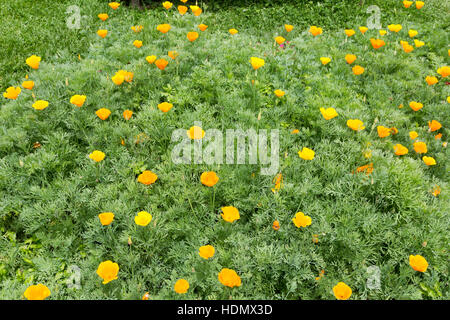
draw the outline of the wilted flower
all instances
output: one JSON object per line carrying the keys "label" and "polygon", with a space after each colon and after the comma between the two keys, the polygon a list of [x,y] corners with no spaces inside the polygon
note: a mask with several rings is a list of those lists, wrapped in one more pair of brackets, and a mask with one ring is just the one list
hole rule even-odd
{"label": "wilted flower", "polygon": [[191,42],[195,41],[198,37],[200,35],[196,32],[188,32],[187,35],[188,40]]}
{"label": "wilted flower", "polygon": [[226,268],[224,268],[219,272],[218,277],[219,281],[224,285],[230,287],[230,288],[237,287],[241,286],[241,279],[234,270]]}
{"label": "wilted flower", "polygon": [[312,150],[304,146],[302,150],[298,152],[299,157],[305,160],[313,160],[315,155],[315,152]]}
{"label": "wilted flower", "polygon": [[322,28],[314,26],[312,26],[309,28],[309,32],[314,36],[316,36],[322,34]]}
{"label": "wilted flower", "polygon": [[303,212],[297,212],[295,216],[292,220],[296,227],[298,228],[302,227],[306,227],[310,225],[312,221],[310,216],[305,215]]}
{"label": "wilted flower", "polygon": [[356,55],[352,54],[347,54],[345,57],[345,59],[348,64],[352,64],[356,59],[357,58]]}
{"label": "wilted flower", "polygon": [[203,185],[210,187],[214,186],[219,180],[219,178],[215,172],[211,171],[206,171],[208,172],[203,172],[200,177],[200,180]]}
{"label": "wilted flower", "polygon": [[42,100],[38,100],[31,106],[35,109],[38,110],[42,110],[48,107],[49,103],[48,101]]}
{"label": "wilted flower", "polygon": [[274,193],[281,189],[282,185],[282,183],[283,177],[281,173],[279,173],[274,177],[273,181],[275,184],[275,186],[276,187],[272,188],[272,192],[274,192]]}
{"label": "wilted flower", "polygon": [[149,300],[150,296],[149,297],[149,292],[145,292],[142,298],[142,300]]}
{"label": "wilted flower", "polygon": [[330,107],[326,109],[322,107],[321,106],[320,111],[321,113],[324,118],[324,119],[329,120],[334,118],[334,117],[338,116],[338,114],[334,108]]}
{"label": "wilted flower", "polygon": [[103,13],[99,14],[98,13],[98,18],[103,21],[107,20],[109,16],[107,15],[109,14]]}
{"label": "wilted flower", "polygon": [[202,139],[204,136],[205,135],[205,131],[200,127],[196,126],[192,126],[188,131],[187,129],[187,134],[190,139]]}
{"label": "wilted flower", "polygon": [[335,296],[338,300],[345,300],[349,299],[352,293],[352,291],[350,287],[343,282],[339,282],[336,286],[333,287],[333,292]]}
{"label": "wilted flower", "polygon": [[425,153],[427,153],[427,147],[425,143],[423,142],[415,142],[413,145],[415,152],[420,154]]}
{"label": "wilted flower", "polygon": [[377,126],[377,132],[380,138],[382,138],[386,137],[390,135],[390,129],[386,127],[382,126]]}
{"label": "wilted flower", "polygon": [[21,92],[21,88],[19,87],[10,87],[5,90],[7,91],[3,93],[3,95],[5,98],[14,100],[17,99],[17,98]]}
{"label": "wilted flower", "polygon": [[100,221],[103,226],[110,225],[114,218],[114,214],[111,212],[105,212],[98,215]]}
{"label": "wilted flower", "polygon": [[222,212],[221,215],[224,220],[231,223],[239,219],[240,219],[240,215],[238,209],[232,206],[221,207]]}
{"label": "wilted flower", "polygon": [[156,174],[149,170],[145,170],[138,176],[137,181],[145,185],[150,185],[154,183],[158,178],[158,177]]}
{"label": "wilted flower", "polygon": [[208,259],[214,256],[215,250],[215,249],[213,246],[209,245],[204,245],[206,246],[201,246],[199,249],[199,254],[202,258],[207,259]]}
{"label": "wilted flower", "polygon": [[168,61],[164,59],[159,59],[155,61],[155,65],[159,68],[157,69],[164,70],[167,65],[168,65]]}
{"label": "wilted flower", "polygon": [[250,60],[250,62],[253,68],[254,69],[256,70],[263,66],[264,66],[265,63],[263,59],[256,57],[251,57]]}
{"label": "wilted flower", "polygon": [[364,129],[365,129],[364,123],[361,120],[357,119],[349,119],[347,122],[347,126],[353,130],[356,131],[360,131]]}
{"label": "wilted flower", "polygon": [[36,285],[32,285],[27,288],[24,293],[25,298],[29,300],[43,300],[47,298],[51,293],[48,287],[42,284],[38,284]]}
{"label": "wilted flower", "polygon": [[157,108],[158,107],[162,112],[168,112],[173,106],[173,104],[166,102],[165,102],[158,104]]}
{"label": "wilted flower", "polygon": [[84,102],[85,104],[86,96],[84,95],[73,95],[70,99],[70,103],[75,105],[79,107],[83,106]]}
{"label": "wilted flower", "polygon": [[356,75],[360,75],[365,72],[363,71],[365,70],[362,66],[356,65],[352,68],[352,72]]}
{"label": "wilted flower", "polygon": [[105,38],[108,32],[108,31],[104,29],[101,29],[97,31],[97,33],[101,38]]}
{"label": "wilted flower", "polygon": [[105,108],[102,108],[100,109],[95,112],[98,117],[102,120],[105,120],[110,116],[111,112],[109,109]]}
{"label": "wilted flower", "polygon": [[102,152],[98,150],[96,150],[92,152],[89,156],[89,158],[90,158],[96,162],[98,162],[102,161],[105,157],[105,153]]}
{"label": "wilted flower", "polygon": [[404,155],[408,153],[408,149],[402,145],[400,144],[396,144],[395,146],[394,144],[393,150],[394,148],[394,153],[399,156]]}
{"label": "wilted flower", "polygon": [[132,117],[133,111],[129,110],[125,110],[123,113],[123,117],[125,120],[129,120]]}
{"label": "wilted flower", "polygon": [[428,166],[436,165],[436,161],[433,157],[423,156],[423,158],[422,159],[424,163]]}
{"label": "wilted flower", "polygon": [[105,284],[109,283],[109,282],[118,278],[117,275],[118,275],[119,267],[117,263],[113,263],[112,261],[108,260],[101,263],[100,264],[96,272],[104,281],[101,283]]}
{"label": "wilted flower", "polygon": [[189,283],[187,280],[183,279],[179,279],[175,284],[174,287],[174,291],[180,294],[183,294],[187,292],[189,288]]}
{"label": "wilted flower", "polygon": [[152,219],[152,215],[149,213],[145,211],[140,211],[134,218],[134,220],[137,225],[145,227],[146,226],[150,223]]}
{"label": "wilted flower", "polygon": [[419,255],[410,255],[409,258],[409,263],[410,265],[415,271],[424,272],[427,270],[428,266],[428,264],[426,260],[423,256]]}
{"label": "wilted flower", "polygon": [[417,111],[423,108],[423,104],[419,102],[417,102],[413,101],[409,103],[410,108],[415,111]]}

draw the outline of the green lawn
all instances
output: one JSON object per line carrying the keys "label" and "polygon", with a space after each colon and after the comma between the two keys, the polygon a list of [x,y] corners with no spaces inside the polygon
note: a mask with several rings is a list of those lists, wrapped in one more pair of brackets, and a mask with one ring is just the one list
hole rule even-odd
{"label": "green lawn", "polygon": [[[449,65],[449,3],[429,0],[422,9],[404,8],[401,0],[366,1],[361,7],[357,1],[281,1],[271,5],[219,7],[213,11],[206,6],[198,18],[189,11],[183,17],[173,8],[167,11],[158,3],[145,10],[130,9],[123,5],[113,11],[104,0],[48,1],[5,0],[0,3],[0,17],[9,23],[0,24],[0,91],[21,85],[26,75],[36,83],[32,91],[23,88],[17,100],[0,98],[0,299],[22,299],[26,287],[43,282],[51,291],[50,299],[140,299],[147,291],[152,299],[335,299],[332,288],[341,281],[352,287],[351,299],[448,299],[449,187],[448,171],[449,103],[450,89],[436,69]],[[190,128],[198,120],[204,129],[279,130],[281,189],[273,193],[275,175],[260,175],[261,164],[175,164],[171,157],[173,130]],[[401,23],[403,30],[382,36],[373,28],[362,34],[358,28],[367,24],[369,4],[380,7],[382,28]],[[119,265],[118,278],[105,285],[96,273],[100,263],[109,259]],[[428,167],[414,150],[409,132],[415,130],[437,164]],[[221,268],[233,268],[242,279],[241,286],[229,289],[217,280]],[[425,45],[406,54],[398,41],[414,42],[407,32],[414,28]],[[80,29],[66,28],[67,8],[73,5],[80,7]],[[422,255],[430,265],[425,273],[413,270],[409,264],[409,255]],[[229,224],[219,215],[224,206],[238,207],[241,219]],[[110,79],[119,69],[134,72],[133,81],[117,86]],[[367,285],[369,266],[379,266],[381,285],[377,290]],[[215,171],[221,180],[212,188],[199,183],[203,171]],[[149,187],[138,182],[136,177],[146,169],[156,173],[159,179]],[[291,219],[300,211],[311,217],[312,223],[305,228],[296,228]],[[147,227],[136,226],[134,218],[139,211],[147,211],[154,217]],[[152,54],[170,62],[163,72],[145,59]],[[187,279],[191,287],[186,294],[177,294],[173,288],[177,279]],[[208,244],[215,247],[214,257],[206,260],[198,256],[199,247]],[[348,119],[362,119],[366,129],[356,133],[346,125]],[[43,57],[38,70],[32,70],[24,61],[33,54]],[[73,264],[81,270],[78,289],[68,287],[67,280],[74,278]],[[395,127],[399,132],[380,139],[376,126]],[[114,212],[114,221],[108,226],[101,226],[98,213]],[[72,95],[86,94],[86,102],[80,109],[69,102]],[[326,121],[318,109],[334,107],[339,116]],[[316,151],[312,161],[302,160],[297,153],[304,147]],[[95,163],[87,156],[96,149],[107,154],[103,162]],[[251,56],[263,58],[266,64],[255,72],[249,61]],[[101,121],[94,112],[103,107],[112,111],[108,119]],[[31,108],[35,100],[48,100],[49,107],[40,111]],[[394,154],[393,145],[402,144],[410,151],[401,157]],[[382,38],[387,44],[376,51],[368,39]],[[429,120],[438,120],[443,127],[432,133],[427,129]],[[323,33],[315,38],[307,31],[312,24],[323,28]],[[163,113],[156,106],[164,100],[173,104],[171,111]],[[166,35],[156,30],[157,25],[168,22],[172,28]],[[372,162],[372,174],[351,172]],[[290,43],[281,49],[273,39],[280,34]],[[185,37],[189,31],[199,32],[199,38],[192,43]],[[358,58],[350,67],[343,58],[351,52]],[[423,108],[415,112],[408,106],[411,101],[422,102]],[[352,74],[353,64],[365,67],[363,75]],[[429,86],[424,77],[437,76],[439,83]],[[125,120],[121,115],[127,109],[134,111],[131,120]],[[97,29],[109,30],[104,40],[96,34]],[[357,32],[348,39],[343,30],[352,28]],[[331,63],[322,66],[319,57],[331,57]],[[274,89],[283,89],[286,95],[277,99]],[[170,49],[179,54],[175,61],[167,56]],[[143,25],[141,33],[132,32],[132,25]],[[104,23],[96,16],[100,13],[110,14]],[[442,192],[436,197],[430,192],[438,185]],[[143,40],[142,48],[133,47],[133,40]],[[276,219],[282,227],[276,232],[271,226]],[[208,29],[201,33],[196,25],[206,23]],[[287,34],[284,23],[295,27]],[[228,34],[230,28],[239,29],[236,35]]]}

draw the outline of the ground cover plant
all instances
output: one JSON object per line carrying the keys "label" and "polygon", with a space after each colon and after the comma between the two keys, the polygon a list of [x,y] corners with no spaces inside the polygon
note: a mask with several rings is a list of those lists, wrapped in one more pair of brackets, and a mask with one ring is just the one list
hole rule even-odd
{"label": "ground cover plant", "polygon": [[[314,1],[226,6],[191,1],[153,2],[141,10],[94,0],[32,2],[7,0],[0,3],[0,16],[12,22],[1,25],[0,106],[0,298],[5,299],[430,299],[448,299],[448,167],[449,72],[448,3],[436,1]],[[173,132],[181,129],[191,141],[207,140],[209,129],[279,130],[279,168],[271,175],[261,174],[262,164],[178,164],[173,161]]]}

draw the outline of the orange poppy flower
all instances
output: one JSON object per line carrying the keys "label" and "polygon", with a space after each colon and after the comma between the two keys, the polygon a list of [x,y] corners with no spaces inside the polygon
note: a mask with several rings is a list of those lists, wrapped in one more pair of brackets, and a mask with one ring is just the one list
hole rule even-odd
{"label": "orange poppy flower", "polygon": [[107,15],[109,14],[103,13],[99,14],[98,13],[98,18],[103,21],[107,20],[109,16]]}
{"label": "orange poppy flower", "polygon": [[188,8],[186,6],[180,5],[178,7],[178,13],[179,11],[180,15],[183,15],[187,12]]}
{"label": "orange poppy flower", "polygon": [[353,130],[356,131],[360,131],[364,129],[365,129],[364,123],[361,120],[357,119],[349,119],[347,122],[347,126]]}
{"label": "orange poppy flower", "polygon": [[417,111],[423,108],[423,104],[418,102],[413,101],[409,103],[410,108],[415,111]]}
{"label": "orange poppy flower", "polygon": [[154,183],[158,178],[158,177],[156,174],[149,170],[145,170],[138,176],[137,181],[145,185],[150,185]]}
{"label": "orange poppy flower", "polygon": [[192,42],[196,40],[198,38],[199,34],[196,32],[188,32],[187,37],[190,42]]}
{"label": "orange poppy flower", "polygon": [[198,27],[202,32],[206,30],[208,27],[208,26],[204,24],[200,24],[199,26],[198,24]]}
{"label": "orange poppy flower", "polygon": [[431,123],[429,120],[428,124],[430,133],[431,132],[437,131],[438,130],[442,127],[441,123],[440,123],[436,120],[432,120]]}
{"label": "orange poppy flower", "polygon": [[24,293],[25,298],[29,300],[43,300],[47,298],[51,293],[48,287],[42,284],[38,284],[36,285],[32,285],[27,288]]}
{"label": "orange poppy flower", "polygon": [[314,36],[316,36],[322,34],[323,31],[322,28],[314,26],[311,26],[309,30],[310,33]]}
{"label": "orange poppy flower", "polygon": [[196,126],[192,126],[188,131],[187,129],[187,134],[190,139],[202,139],[204,136],[205,135],[205,131],[200,127]]}
{"label": "orange poppy flower", "polygon": [[291,25],[285,24],[284,26],[286,31],[289,32],[291,32],[293,29],[294,28],[293,25]]}
{"label": "orange poppy flower", "polygon": [[102,30],[98,30],[97,33],[101,38],[105,38],[108,32],[107,30],[101,29]]}
{"label": "orange poppy flower", "polygon": [[218,277],[219,281],[225,286],[232,288],[241,286],[241,279],[234,270],[226,268],[224,268],[219,272]]}
{"label": "orange poppy flower", "polygon": [[165,102],[158,104],[157,108],[158,107],[162,112],[168,112],[173,106],[173,104],[166,102]]}
{"label": "orange poppy flower", "polygon": [[201,176],[200,175],[200,180],[203,185],[210,187],[214,186],[219,180],[219,178],[215,172],[211,171],[207,172],[203,172]]}
{"label": "orange poppy flower", "polygon": [[164,59],[159,59],[155,61],[155,65],[161,70],[164,70],[168,64],[168,61]]}
{"label": "orange poppy flower", "polygon": [[357,58],[356,55],[352,54],[348,54],[345,56],[345,60],[348,64],[352,64],[356,59]]}
{"label": "orange poppy flower", "polygon": [[393,150],[394,148],[394,153],[399,156],[404,155],[408,153],[408,149],[402,145],[400,144],[396,144],[395,146],[394,144]]}
{"label": "orange poppy flower", "polygon": [[415,152],[420,154],[425,153],[427,153],[427,148],[426,143],[422,142],[418,141],[420,142],[415,142],[413,145]]}
{"label": "orange poppy flower", "polygon": [[384,40],[379,39],[375,39],[371,38],[370,40],[371,44],[372,45],[374,49],[378,49],[383,46],[385,45],[385,44]]}
{"label": "orange poppy flower", "polygon": [[362,66],[356,65],[352,68],[352,72],[356,75],[360,75],[363,74],[365,70]]}
{"label": "orange poppy flower", "polygon": [[380,138],[383,138],[389,136],[391,131],[389,130],[391,129],[383,126],[377,126],[377,132]]}
{"label": "orange poppy flower", "polygon": [[102,108],[100,109],[95,112],[98,117],[102,120],[105,120],[110,116],[111,112],[109,109],[105,108]]}
{"label": "orange poppy flower", "polygon": [[427,270],[428,266],[428,264],[426,260],[423,256],[419,255],[410,255],[409,258],[409,263],[410,265],[415,271],[424,272]]}
{"label": "orange poppy flower", "polygon": [[346,284],[344,282],[340,282],[335,286],[333,288],[333,292],[335,296],[338,300],[345,300],[349,299],[352,293],[352,291],[350,287]]}
{"label": "orange poppy flower", "polygon": [[125,110],[123,113],[123,118],[126,120],[132,119],[131,118],[133,114],[133,111],[129,110]]}
{"label": "orange poppy flower", "polygon": [[119,271],[119,267],[117,263],[113,263],[112,261],[108,260],[101,263],[100,264],[96,272],[103,280],[102,284],[106,284],[118,278],[117,276]]}
{"label": "orange poppy flower", "polygon": [[120,3],[116,2],[110,2],[108,5],[114,10],[116,10],[120,5]]}
{"label": "orange poppy flower", "polygon": [[40,60],[41,62],[41,57],[34,55],[32,55],[26,59],[26,64],[32,68],[33,69],[37,69],[39,68]]}
{"label": "orange poppy flower", "polygon": [[167,33],[171,28],[170,24],[161,24],[159,25],[158,25],[156,29],[162,33]]}

